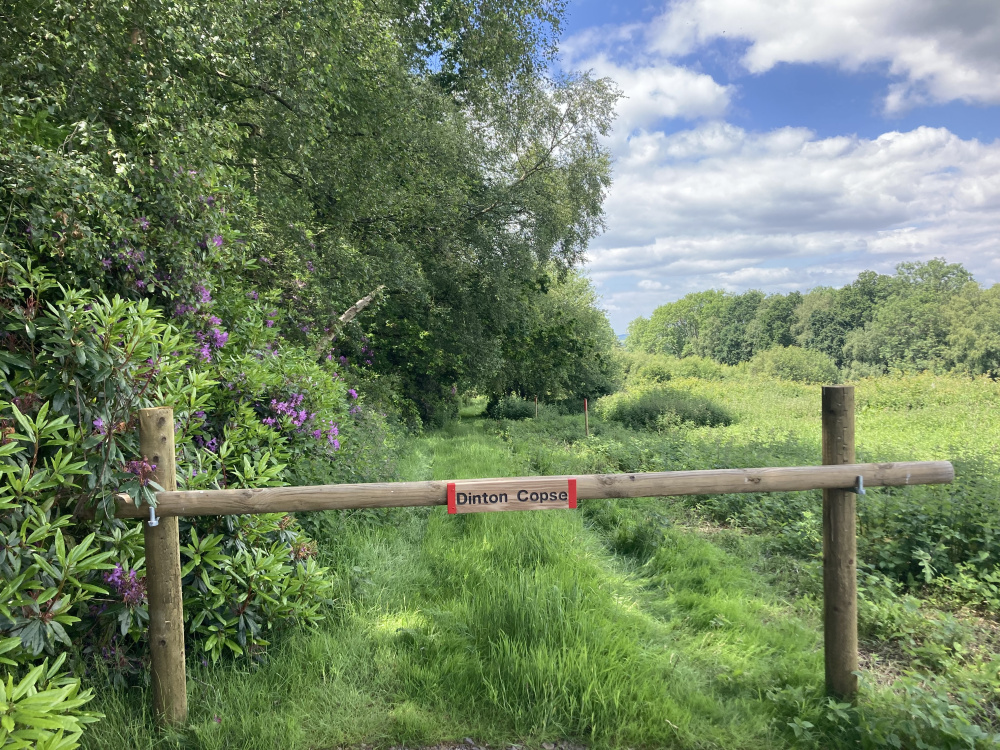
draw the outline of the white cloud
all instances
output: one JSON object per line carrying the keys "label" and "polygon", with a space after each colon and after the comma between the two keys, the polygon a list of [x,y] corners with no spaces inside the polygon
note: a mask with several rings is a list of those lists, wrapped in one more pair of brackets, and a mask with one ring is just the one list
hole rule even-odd
{"label": "white cloud", "polygon": [[905,133],[892,132],[875,139],[844,137],[817,139],[807,130],[787,128],[759,135],[728,124],[712,122],[675,134],[641,132],[619,148],[614,187],[606,202],[608,232],[592,244],[588,269],[602,283],[605,299],[619,309],[612,315],[616,329],[622,331],[629,320],[663,302],[700,289],[787,291],[823,284],[844,284],[865,268],[889,272],[898,261],[939,256],[965,264],[982,282],[1000,281],[1000,140],[989,144],[959,138],[945,129],[921,128]]}
{"label": "white cloud", "polygon": [[752,73],[763,73],[780,63],[832,63],[853,71],[871,64],[887,64],[890,74],[900,79],[886,91],[885,109],[894,113],[916,104],[955,101],[992,104],[1000,103],[1000,1],[985,0],[677,0],[646,31],[649,49],[670,59],[685,55],[716,38],[742,39],[749,43],[741,62]]}
{"label": "white cloud", "polygon": [[638,129],[648,129],[665,118],[683,118],[687,119],[718,118],[725,114],[730,102],[731,87],[720,85],[710,76],[666,63],[632,66],[615,63],[603,54],[573,62],[577,68],[592,70],[598,77],[609,77],[617,83],[626,95],[617,106],[617,121],[625,127],[615,128],[621,138]]}
{"label": "white cloud", "polygon": [[[703,289],[784,291],[847,283],[865,268],[889,273],[899,261],[942,256],[965,265],[984,283],[1000,282],[1000,141],[964,140],[945,129],[925,128],[868,139],[846,136],[819,139],[807,129],[789,127],[755,134],[723,121],[736,95],[735,87],[722,85],[700,71],[683,67],[681,58],[720,38],[736,39],[746,71],[761,74],[782,63],[817,63],[854,71],[872,66],[889,73],[884,108],[894,113],[920,103],[963,102],[1000,105],[1000,0],[675,0],[652,24],[599,27],[577,35],[562,45],[568,66],[616,79],[625,94],[610,147],[615,157],[615,181],[605,204],[608,232],[591,244],[589,270],[599,284],[617,331],[663,302]],[[664,119],[700,120],[696,127],[669,135],[659,130]]]}

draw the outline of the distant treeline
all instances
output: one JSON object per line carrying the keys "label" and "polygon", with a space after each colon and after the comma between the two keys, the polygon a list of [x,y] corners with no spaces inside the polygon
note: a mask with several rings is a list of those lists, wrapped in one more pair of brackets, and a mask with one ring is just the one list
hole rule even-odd
{"label": "distant treeline", "polygon": [[625,345],[629,350],[682,357],[696,354],[732,366],[773,348],[796,346],[824,354],[848,376],[876,375],[894,370],[951,370],[995,376],[1000,372],[1000,284],[984,289],[963,266],[936,259],[926,262],[899,263],[893,276],[864,270],[855,281],[840,288],[818,287],[808,292],[766,295],[756,289],[737,295],[717,290],[693,293],[657,308],[649,318],[638,318],[631,323]]}

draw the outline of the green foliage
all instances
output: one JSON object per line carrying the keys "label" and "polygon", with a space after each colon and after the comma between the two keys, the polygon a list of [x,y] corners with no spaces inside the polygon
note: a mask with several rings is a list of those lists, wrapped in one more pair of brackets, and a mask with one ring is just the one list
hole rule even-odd
{"label": "green foliage", "polygon": [[[819,287],[805,293],[765,296],[754,289],[738,296],[715,290],[689,294],[679,300],[657,307],[649,318],[633,320],[625,346],[631,351],[674,356],[701,355],[731,366],[749,360],[770,350],[795,346],[826,357],[852,379],[884,374],[893,370],[918,371],[959,371],[971,374],[993,374],[1000,371],[1000,343],[995,335],[1000,321],[997,287],[984,290],[960,264],[947,264],[942,258],[929,261],[899,264],[893,277],[864,270],[854,282],[838,289]],[[757,367],[753,371],[784,377],[782,367]],[[832,381],[834,377],[813,373],[809,377]],[[829,373],[829,364],[819,365],[815,365]]]}
{"label": "green foliage", "polygon": [[535,412],[534,402],[514,396],[505,396],[487,404],[485,415],[491,419],[520,420],[529,418],[534,416]]}
{"label": "green foliage", "polygon": [[810,383],[835,383],[838,379],[838,370],[833,360],[821,352],[790,346],[769,349],[759,352],[750,360],[748,370],[751,373],[781,380],[789,380]]}
{"label": "green foliage", "polygon": [[734,372],[733,368],[718,363],[708,358],[693,355],[680,358],[662,355],[652,355],[627,350],[618,352],[621,368],[625,377],[627,385],[649,382],[664,383],[673,378],[696,378],[706,380],[719,380]]}
{"label": "green foliage", "polygon": [[[0,746],[14,750],[25,748],[36,748],[40,750],[72,750],[79,747],[79,740],[86,725],[101,718],[100,714],[80,710],[94,697],[91,690],[80,690],[80,679],[66,677],[62,669],[67,654],[63,654],[50,666],[47,658],[17,680],[13,674],[7,674],[5,683],[0,683]],[[18,648],[17,639],[0,638],[0,663],[15,663],[2,655]]]}
{"label": "green foliage", "polygon": [[664,428],[685,424],[711,426],[730,424],[732,418],[726,411],[707,399],[676,388],[661,386],[646,386],[616,393],[598,400],[595,404],[594,411],[603,418],[620,423],[633,429]]}
{"label": "green foliage", "polygon": [[496,388],[501,392],[513,392],[527,398],[537,396],[546,401],[593,398],[612,392],[618,378],[617,360],[614,355],[619,345],[604,312],[598,308],[599,300],[589,280],[577,273],[569,273],[561,280],[546,281],[547,289],[532,302],[525,303],[520,320],[512,323],[505,345],[504,361],[508,364],[498,375]]}
{"label": "green foliage", "polygon": [[[4,568],[0,637],[21,645],[6,656],[18,695],[2,730],[45,747],[72,747],[79,736],[78,683],[22,688],[45,654],[60,674],[101,664],[114,683],[136,686],[146,650],[145,573],[138,525],[113,520],[116,492],[151,502],[135,432],[139,408],[173,406],[179,486],[191,490],[391,479],[395,475],[401,423],[435,425],[457,416],[458,388],[498,394],[530,390],[556,398],[607,393],[614,387],[613,336],[588,282],[571,271],[600,227],[611,162],[604,146],[618,93],[611,82],[577,74],[549,75],[563,5],[532,0],[498,8],[469,1],[431,8],[409,2],[367,5],[335,0],[313,3],[90,3],[12,3],[0,16],[0,421],[0,567]],[[311,540],[290,516],[197,519],[181,524],[186,626],[193,659],[261,655],[279,630],[295,623],[316,625],[336,595]],[[340,321],[343,311],[378,288],[374,301],[353,323]],[[32,700],[52,709],[25,723]]]}
{"label": "green foliage", "polygon": [[[333,457],[337,452],[325,428],[320,441],[309,431],[317,419],[347,418],[347,438],[358,415],[347,414],[348,393],[304,351],[290,348],[282,358],[264,356],[239,328],[233,332],[242,354],[228,357],[213,347],[220,383],[198,369],[197,342],[191,331],[172,327],[149,304],[62,289],[45,272],[10,262],[0,290],[0,317],[4,322],[0,410],[0,565],[4,575],[0,598],[0,637],[19,646],[4,655],[14,682],[38,667],[41,656],[57,656],[53,668],[68,680],[68,672],[100,659],[117,680],[135,679],[146,655],[145,575],[140,525],[111,520],[114,493],[125,492],[143,502],[153,498],[137,470],[136,410],[162,402],[174,406],[179,485],[192,489],[283,484],[288,461],[296,456]],[[293,623],[316,624],[330,600],[330,583],[314,559],[316,545],[287,517],[203,519],[181,527],[192,542],[183,548],[185,612],[192,649],[216,660],[223,653],[256,654],[274,633]],[[19,737],[62,728],[67,748],[79,738],[78,725],[57,715],[74,716],[79,680],[71,680],[44,694],[54,718],[32,718],[29,727],[7,728]],[[275,410],[275,399],[288,400],[293,392],[302,395],[301,404],[315,411]],[[14,707],[20,722],[35,714]]]}

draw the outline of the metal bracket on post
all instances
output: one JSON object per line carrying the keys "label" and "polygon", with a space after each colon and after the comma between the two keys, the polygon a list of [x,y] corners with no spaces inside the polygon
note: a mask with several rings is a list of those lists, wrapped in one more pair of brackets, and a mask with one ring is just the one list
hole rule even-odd
{"label": "metal bracket on post", "polygon": [[150,505],[149,510],[150,517],[148,523],[149,527],[155,527],[159,525],[159,520],[155,514],[155,507]]}
{"label": "metal bracket on post", "polygon": [[853,489],[853,492],[858,495],[866,495],[866,491],[864,487],[863,476],[859,474],[856,478],[856,482]]}

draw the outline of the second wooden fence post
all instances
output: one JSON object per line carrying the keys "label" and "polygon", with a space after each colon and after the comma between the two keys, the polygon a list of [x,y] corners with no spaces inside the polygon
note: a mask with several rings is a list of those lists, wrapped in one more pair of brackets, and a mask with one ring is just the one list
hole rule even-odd
{"label": "second wooden fence post", "polygon": [[[160,518],[154,527],[144,520],[144,532],[149,620],[149,636],[154,714],[161,723],[171,725],[183,724],[187,718],[186,675],[178,517]],[[139,410],[140,449],[143,456],[154,468],[153,479],[166,491],[176,491],[176,472],[173,410],[168,407],[143,409]]]}
{"label": "second wooden fence post", "polygon": [[[853,698],[857,691],[857,678],[854,673],[858,670],[856,537],[856,494],[848,489],[828,489],[823,491],[823,561],[825,677],[827,692],[841,698]],[[822,461],[824,465],[855,463],[854,386],[827,386],[822,389]]]}

